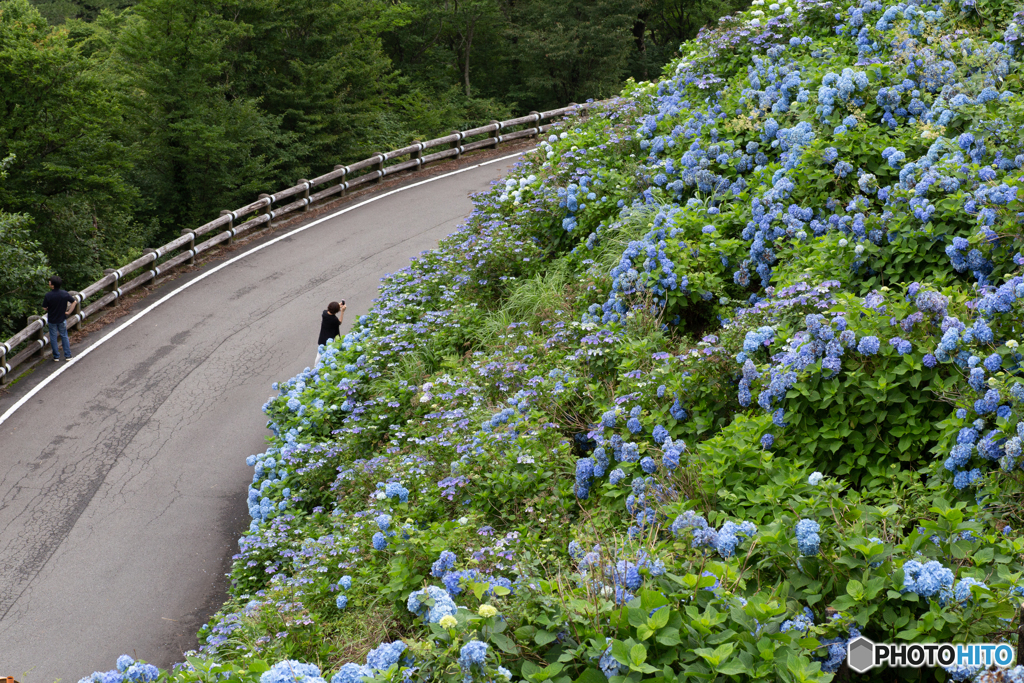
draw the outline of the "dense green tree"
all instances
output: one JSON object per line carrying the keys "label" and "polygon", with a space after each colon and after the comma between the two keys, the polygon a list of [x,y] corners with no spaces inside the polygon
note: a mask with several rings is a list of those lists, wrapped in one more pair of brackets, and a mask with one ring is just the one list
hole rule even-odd
{"label": "dense green tree", "polygon": [[279,117],[260,109],[258,98],[248,96],[237,86],[237,44],[254,35],[251,27],[238,18],[244,7],[238,0],[147,0],[138,5],[120,33],[116,54],[132,88],[133,105],[131,122],[144,160],[132,175],[164,225],[176,228],[212,220],[220,209],[233,208],[247,202],[269,185],[288,153],[287,148],[294,138],[281,130]]}
{"label": "dense green tree", "polygon": [[283,181],[293,182],[297,176],[320,172],[337,163],[354,160],[426,136],[509,113],[508,109],[493,101],[460,96],[452,79],[445,76],[438,81],[405,76],[396,70],[382,43],[381,35],[415,35],[410,25],[421,7],[413,4],[368,3],[361,0],[249,0],[238,13],[251,32],[234,45],[236,66],[235,90],[259,101],[261,110],[279,119],[281,130],[292,136]]}
{"label": "dense green tree", "polygon": [[238,6],[239,25],[246,27],[224,54],[234,61],[233,93],[259,104],[259,108],[274,120],[289,142],[287,159],[289,179],[310,169],[333,165],[376,150],[367,149],[365,131],[371,128],[396,92],[396,75],[380,45],[379,33],[403,22],[402,7],[354,0],[247,0]]}
{"label": "dense green tree", "polygon": [[[407,8],[409,21],[402,30],[386,34],[388,48],[395,58],[397,67],[405,73],[427,81],[459,84],[466,97],[471,98],[474,92],[474,78],[478,75],[483,79],[493,78],[507,54],[503,37],[509,25],[508,7],[497,0],[410,0],[403,5]],[[484,91],[493,91],[485,82]]]}
{"label": "dense green tree", "polygon": [[572,101],[581,102],[588,98],[603,98],[617,93],[626,75],[629,57],[634,43],[632,30],[636,17],[636,3],[632,0],[584,0],[568,3],[528,0],[514,6],[512,15],[513,21],[508,38],[516,46],[509,59],[519,77],[513,85],[512,97],[537,109],[560,107]]}
{"label": "dense green tree", "polygon": [[32,4],[36,7],[44,18],[52,25],[57,25],[71,19],[93,21],[105,10],[119,11],[129,7],[135,4],[135,0],[33,0]]}
{"label": "dense green tree", "polygon": [[[35,310],[33,294],[37,300],[45,293],[45,282],[49,269],[46,257],[39,249],[39,244],[32,240],[29,231],[31,219],[27,214],[12,214],[0,211],[0,339],[5,339],[22,326],[26,317]],[[14,158],[9,156],[0,162],[0,183],[6,178],[6,169]]]}
{"label": "dense green tree", "polygon": [[139,194],[123,177],[132,164],[132,155],[115,135],[123,127],[119,98],[108,91],[91,65],[69,41],[66,30],[52,30],[27,0],[8,0],[0,4],[0,148],[2,155],[14,154],[10,178],[0,186],[0,207],[8,212],[28,214],[32,218],[30,236],[43,250],[52,266],[74,288],[92,281],[105,267],[141,249],[149,235],[132,218]]}

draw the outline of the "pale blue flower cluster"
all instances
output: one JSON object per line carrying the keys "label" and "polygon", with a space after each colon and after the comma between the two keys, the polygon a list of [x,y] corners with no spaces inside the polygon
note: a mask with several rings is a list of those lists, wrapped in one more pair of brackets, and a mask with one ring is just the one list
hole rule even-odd
{"label": "pale blue flower cluster", "polygon": [[[447,591],[439,587],[429,585],[427,588],[416,591],[410,594],[407,601],[407,607],[410,612],[424,618],[427,623],[438,623],[442,617],[455,614],[457,607]],[[433,600],[433,605],[429,606],[424,603],[428,600]]]}
{"label": "pale blue flower cluster", "polygon": [[120,655],[116,661],[116,668],[106,672],[96,672],[80,679],[78,683],[153,683],[159,678],[160,672],[154,665],[142,662],[137,662],[128,655]]}
{"label": "pale blue flower cluster", "polygon": [[388,498],[398,498],[400,503],[407,503],[409,496],[409,490],[397,482],[388,482],[385,487],[385,496]]}
{"label": "pale blue flower cluster", "polygon": [[363,683],[365,678],[372,678],[398,664],[402,664],[410,666],[414,663],[410,657],[402,655],[408,647],[404,641],[395,641],[391,643],[384,643],[369,652],[367,656],[366,664],[345,663],[331,679],[331,683]]}
{"label": "pale blue flower cluster", "polygon": [[466,673],[471,672],[475,667],[478,669],[482,668],[486,660],[488,649],[488,644],[478,640],[471,640],[460,649],[459,662],[460,668]]}
{"label": "pale blue flower cluster", "polygon": [[453,567],[457,559],[456,555],[452,551],[445,550],[440,553],[439,559],[432,564],[431,573],[434,577],[441,578]]}
{"label": "pale blue flower cluster", "polygon": [[623,666],[611,655],[612,647],[610,643],[602,654],[599,659],[598,665],[602,673],[610,680],[613,676],[618,676],[622,672]]}
{"label": "pale blue flower cluster", "polygon": [[713,547],[724,559],[734,555],[741,538],[752,538],[757,532],[756,526],[748,521],[744,521],[737,524],[731,521],[724,522],[721,528],[717,531],[710,527],[704,517],[689,510],[675,518],[671,526],[672,534],[677,537],[686,530],[692,533],[692,547],[696,548],[705,547]]}
{"label": "pale blue flower cluster", "polygon": [[319,668],[315,665],[293,660],[282,660],[260,675],[260,683],[325,683]]}
{"label": "pale blue flower cluster", "polygon": [[795,532],[798,548],[801,554],[805,556],[813,556],[818,554],[821,540],[819,535],[820,527],[819,523],[813,520],[805,519],[801,519],[796,523]]}
{"label": "pale blue flower cluster", "polygon": [[942,566],[938,561],[932,560],[923,564],[915,560],[909,560],[903,564],[904,581],[901,593],[913,592],[924,598],[939,597],[943,593],[948,593],[952,591],[954,579],[952,571]]}
{"label": "pale blue flower cluster", "polygon": [[[345,575],[340,579],[338,584],[339,590],[344,590],[346,591],[350,589],[352,584],[352,577],[349,575]],[[341,593],[336,598],[336,607],[341,610],[346,609],[348,602],[348,598],[345,594]]]}

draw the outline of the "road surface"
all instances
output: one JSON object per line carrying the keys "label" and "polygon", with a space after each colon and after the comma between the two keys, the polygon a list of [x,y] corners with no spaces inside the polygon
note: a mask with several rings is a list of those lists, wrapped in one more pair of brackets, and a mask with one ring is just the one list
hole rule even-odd
{"label": "road surface", "polygon": [[397,271],[455,229],[473,209],[468,197],[505,173],[515,160],[503,160],[399,191],[260,249],[279,234],[265,236],[238,251],[249,255],[210,274],[216,262],[160,286],[134,307],[139,311],[190,281],[201,279],[143,315],[102,344],[96,342],[130,319],[131,315],[93,334],[74,352],[79,357],[41,389],[41,379],[56,371],[50,362],[0,400],[0,416],[34,390],[38,391],[0,425],[0,676],[12,675],[21,683],[74,682],[96,670],[111,670],[118,655],[127,653],[165,668],[181,659],[182,651],[196,647],[195,632],[225,599],[225,578],[241,532],[249,525],[245,492],[253,474],[244,459],[266,449],[266,419],[261,410],[274,382],[291,377],[314,362],[321,312],[329,301],[346,298],[348,305],[342,332],[368,310],[383,275]]}

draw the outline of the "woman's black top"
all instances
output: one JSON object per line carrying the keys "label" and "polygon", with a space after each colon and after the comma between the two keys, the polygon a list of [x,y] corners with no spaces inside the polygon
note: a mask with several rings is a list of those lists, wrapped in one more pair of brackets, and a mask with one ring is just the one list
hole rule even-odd
{"label": "woman's black top", "polygon": [[337,338],[340,333],[340,322],[336,316],[331,314],[326,309],[322,313],[322,322],[318,341],[318,345],[325,344],[328,339]]}

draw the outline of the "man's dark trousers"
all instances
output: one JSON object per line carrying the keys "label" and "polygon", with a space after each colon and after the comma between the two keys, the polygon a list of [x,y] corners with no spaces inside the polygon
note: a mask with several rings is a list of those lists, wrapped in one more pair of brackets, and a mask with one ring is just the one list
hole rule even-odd
{"label": "man's dark trousers", "polygon": [[71,358],[70,344],[66,326],[66,321],[62,321],[58,323],[48,323],[49,334],[49,338],[54,359],[56,360],[60,358],[58,346],[58,334],[62,343],[65,360]]}

